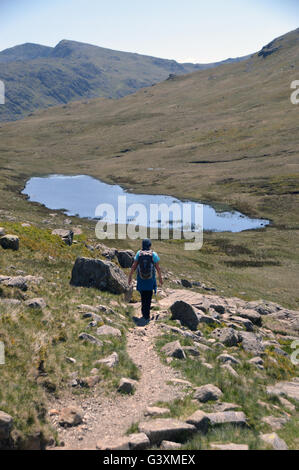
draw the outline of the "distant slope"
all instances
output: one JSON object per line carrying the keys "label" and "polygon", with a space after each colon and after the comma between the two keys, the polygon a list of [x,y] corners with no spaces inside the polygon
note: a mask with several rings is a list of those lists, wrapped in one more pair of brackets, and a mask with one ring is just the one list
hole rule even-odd
{"label": "distant slope", "polygon": [[[119,98],[135,92],[139,89],[165,80],[170,74],[181,75],[190,73],[196,70],[214,67],[219,64],[180,64],[175,61],[157,58],[133,53],[121,52],[73,41],[63,40],[54,48],[29,43],[14,47],[0,52],[0,78],[6,85],[6,105],[0,107],[0,121],[13,120],[21,118],[37,109],[60,104],[65,104],[71,101],[98,97]],[[244,58],[236,58],[227,61],[238,61]]]}

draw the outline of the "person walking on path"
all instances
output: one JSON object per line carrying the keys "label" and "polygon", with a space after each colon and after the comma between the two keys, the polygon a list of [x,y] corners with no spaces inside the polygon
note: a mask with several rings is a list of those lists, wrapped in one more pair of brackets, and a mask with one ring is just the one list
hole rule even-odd
{"label": "person walking on path", "polygon": [[160,285],[162,286],[163,282],[159,263],[160,259],[157,253],[151,250],[151,239],[144,239],[142,242],[142,250],[137,251],[128,279],[129,286],[130,284],[131,286],[133,274],[137,268],[137,289],[140,293],[141,297],[141,307],[142,315],[145,320],[150,320],[150,310],[153,292],[157,292],[157,287],[155,271],[157,270]]}

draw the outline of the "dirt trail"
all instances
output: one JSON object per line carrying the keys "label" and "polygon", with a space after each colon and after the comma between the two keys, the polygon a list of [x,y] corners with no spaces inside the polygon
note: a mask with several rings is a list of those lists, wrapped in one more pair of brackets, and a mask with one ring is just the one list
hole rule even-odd
{"label": "dirt trail", "polygon": [[154,348],[154,339],[162,333],[157,321],[151,321],[147,326],[131,328],[127,335],[127,351],[132,360],[140,368],[141,377],[134,395],[122,395],[115,391],[108,397],[98,392],[96,396],[92,396],[80,401],[76,398],[64,399],[55,403],[55,408],[60,408],[71,405],[81,407],[84,412],[84,424],[73,428],[64,429],[57,427],[60,438],[65,444],[64,449],[95,449],[98,440],[107,439],[114,440],[124,435],[130,425],[144,419],[144,413],[147,407],[158,401],[171,401],[186,394],[186,386],[181,384],[170,384],[166,382],[182,378],[179,373],[170,367],[162,364]]}

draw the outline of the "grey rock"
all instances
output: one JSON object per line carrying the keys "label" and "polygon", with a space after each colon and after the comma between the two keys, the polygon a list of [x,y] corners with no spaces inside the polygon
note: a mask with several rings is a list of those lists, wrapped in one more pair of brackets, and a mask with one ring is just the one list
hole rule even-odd
{"label": "grey rock", "polygon": [[225,370],[231,375],[237,378],[238,376],[239,378],[239,375],[233,368],[230,364],[227,363],[221,366],[221,368]]}
{"label": "grey rock", "polygon": [[87,333],[83,332],[79,334],[78,338],[81,340],[87,341],[92,343],[95,344],[100,347],[103,346],[103,342],[93,336]]}
{"label": "grey rock", "polygon": [[262,441],[263,441],[270,446],[275,450],[288,450],[288,448],[285,442],[275,433],[270,433],[272,434],[261,434],[260,437]]}
{"label": "grey rock", "polygon": [[98,335],[108,335],[120,337],[122,335],[120,330],[116,328],[112,327],[108,325],[104,325],[100,327],[96,330],[96,331]]}
{"label": "grey rock", "polygon": [[146,434],[142,433],[135,433],[137,434],[132,434],[128,436],[129,444],[129,449],[132,450],[143,450],[150,446],[150,441]]}
{"label": "grey rock", "polygon": [[219,444],[211,443],[210,446],[212,449],[219,450],[238,451],[247,451],[249,450],[249,446],[245,444],[237,444],[233,443],[225,444]]}
{"label": "grey rock", "polygon": [[149,439],[152,444],[160,444],[164,440],[183,442],[186,440],[196,432],[196,427],[194,426],[179,420],[168,418],[159,418],[151,421],[141,422],[139,425],[139,432],[145,433]]}
{"label": "grey rock", "polygon": [[61,410],[59,417],[59,424],[62,426],[68,426],[66,427],[76,426],[82,423],[83,419],[82,412],[79,408],[72,406],[68,407],[66,407]]}
{"label": "grey rock", "polygon": [[186,356],[183,349],[182,348],[179,341],[178,340],[176,341],[170,342],[163,346],[161,350],[169,357],[174,357],[180,359],[186,359]]}
{"label": "grey rock", "polygon": [[116,255],[119,263],[122,268],[130,268],[132,265],[134,261],[134,257],[135,255],[134,251],[130,250],[119,250],[121,251],[116,251]]}
{"label": "grey rock", "polygon": [[240,332],[238,332],[231,328],[217,328],[212,332],[212,336],[222,343],[226,346],[229,347],[236,346],[241,341]]}
{"label": "grey rock", "polygon": [[30,299],[25,302],[25,305],[30,308],[38,309],[42,309],[46,307],[46,303],[44,299],[42,298],[32,298],[34,299]]}
{"label": "grey rock", "polygon": [[262,422],[263,422],[268,425],[274,430],[278,430],[282,428],[290,419],[288,416],[274,417],[276,416],[267,416],[262,418]]}
{"label": "grey rock", "polygon": [[185,279],[181,279],[181,281],[180,281],[183,287],[188,288],[192,288],[192,282],[188,281],[190,280]]}
{"label": "grey rock", "polygon": [[7,287],[16,288],[17,288],[23,291],[27,291],[28,287],[27,281],[26,281],[25,277],[19,276],[12,277],[6,276],[0,276],[0,284],[2,284]]}
{"label": "grey rock", "polygon": [[217,357],[217,360],[223,363],[227,363],[240,365],[240,360],[231,355],[224,353]]}
{"label": "grey rock", "polygon": [[250,362],[248,363],[255,365],[262,365],[264,364],[264,360],[261,357],[257,356],[247,361]]}
{"label": "grey rock", "polygon": [[13,417],[8,414],[2,411],[0,411],[0,440],[5,440],[9,438],[11,429],[13,424]]}
{"label": "grey rock", "polygon": [[56,235],[60,237],[64,243],[70,246],[72,245],[73,241],[74,232],[71,230],[60,229],[56,229],[52,231],[52,235]]}
{"label": "grey rock", "polygon": [[253,324],[249,319],[240,317],[238,316],[233,316],[229,319],[233,322],[238,324],[238,325],[242,326],[248,331],[252,332],[254,328],[253,329]]}
{"label": "grey rock", "polygon": [[200,352],[199,352],[198,348],[191,346],[185,346],[181,348],[185,351],[184,352],[192,356],[196,357],[200,356]]}
{"label": "grey rock", "polygon": [[109,450],[111,451],[124,450],[130,450],[129,443],[129,437],[123,437],[113,440],[99,440],[96,445],[96,449],[99,450],[105,451]]}
{"label": "grey rock", "polygon": [[93,374],[93,375],[87,377],[81,378],[78,382],[81,387],[89,388],[93,388],[100,380],[100,376],[98,375]]}
{"label": "grey rock", "polygon": [[243,309],[245,310],[239,310],[237,314],[240,317],[249,319],[253,324],[260,327],[261,325],[262,327],[262,316],[257,312],[253,310],[249,310]]}
{"label": "grey rock", "polygon": [[227,424],[230,424],[240,426],[247,426],[246,417],[244,413],[240,411],[223,411],[225,412],[207,413],[208,418],[210,419],[210,423],[212,427],[219,426]]}
{"label": "grey rock", "polygon": [[170,411],[168,408],[156,407],[147,407],[145,414],[145,416],[159,416],[170,413]]}
{"label": "grey rock", "polygon": [[136,380],[134,380],[127,378],[122,378],[120,381],[118,388],[118,391],[124,393],[128,394],[132,394],[135,390],[138,383]]}
{"label": "grey rock", "polygon": [[186,422],[193,425],[199,430],[205,433],[207,432],[210,424],[210,420],[205,412],[204,412],[200,410],[196,410],[191,416],[186,419]]}
{"label": "grey rock", "polygon": [[236,404],[232,403],[223,402],[221,403],[215,403],[213,406],[213,411],[215,412],[234,411],[240,409],[240,406]]}
{"label": "grey rock", "polygon": [[172,304],[170,308],[172,315],[171,319],[175,320],[179,320],[182,325],[186,326],[192,330],[196,330],[198,325],[200,321],[200,316],[191,305],[186,302],[182,301],[177,301]]}
{"label": "grey rock", "polygon": [[126,292],[130,289],[127,282],[127,277],[121,269],[113,263],[109,261],[104,261],[96,259],[78,257],[72,271],[72,275],[70,283],[75,286],[92,287],[108,291],[115,294],[121,294]]}
{"label": "grey rock", "polygon": [[195,389],[194,398],[199,401],[204,403],[205,402],[213,400],[214,401],[220,399],[223,394],[221,390],[217,387],[216,386],[211,384],[207,384],[202,386]]}
{"label": "grey rock", "polygon": [[239,333],[241,337],[242,341],[242,346],[245,351],[253,354],[258,355],[262,354],[264,351],[264,347],[262,344],[262,339],[261,335],[258,335],[254,333],[241,331]]}
{"label": "grey rock", "polygon": [[286,381],[280,382],[276,384],[273,386],[268,386],[266,390],[268,394],[279,395],[277,396],[283,395],[287,396],[289,398],[299,401],[299,383],[296,379],[291,379],[293,380],[288,382]]}
{"label": "grey rock", "polygon": [[14,235],[9,234],[2,236],[0,239],[0,246],[4,249],[10,249],[15,251],[19,250],[19,237],[18,237]]}
{"label": "grey rock", "polygon": [[117,353],[118,352],[113,352],[111,355],[105,358],[95,361],[94,365],[101,364],[102,364],[108,367],[108,368],[112,368],[116,366],[119,362],[119,357]]}
{"label": "grey rock", "polygon": [[178,450],[183,446],[179,443],[171,441],[164,440],[161,442],[160,449],[165,450]]}

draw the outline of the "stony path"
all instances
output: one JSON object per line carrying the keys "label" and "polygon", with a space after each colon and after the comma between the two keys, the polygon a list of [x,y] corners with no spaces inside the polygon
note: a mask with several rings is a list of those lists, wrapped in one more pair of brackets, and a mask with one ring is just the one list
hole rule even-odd
{"label": "stony path", "polygon": [[65,444],[65,449],[95,449],[98,439],[115,439],[124,435],[131,424],[144,419],[144,413],[147,407],[158,401],[171,401],[179,397],[183,397],[186,392],[185,386],[180,384],[169,384],[169,381],[180,379],[179,373],[170,367],[163,365],[154,349],[154,340],[161,332],[158,322],[153,321],[144,327],[137,327],[129,330],[127,337],[127,351],[134,363],[140,368],[141,376],[135,394],[127,396],[114,392],[108,397],[103,394],[88,397],[81,402],[73,397],[68,399],[60,400],[54,404],[55,408],[72,405],[81,407],[84,412],[84,424],[77,427],[65,429],[58,428],[60,438]]}

